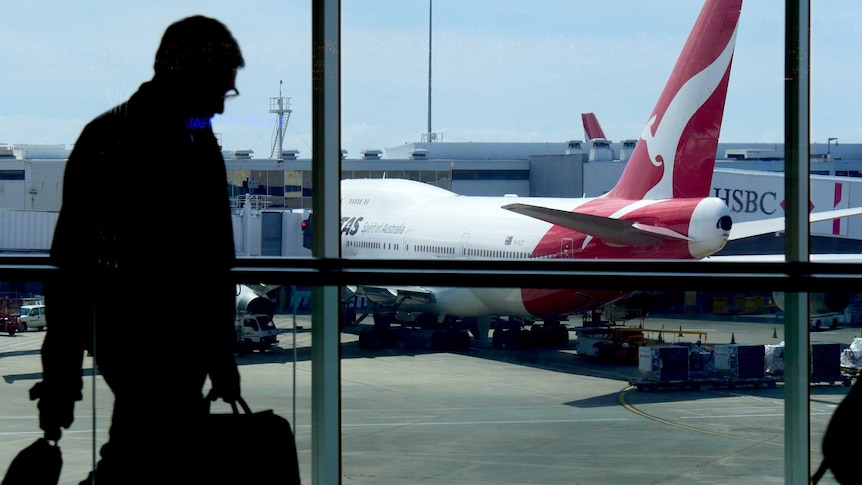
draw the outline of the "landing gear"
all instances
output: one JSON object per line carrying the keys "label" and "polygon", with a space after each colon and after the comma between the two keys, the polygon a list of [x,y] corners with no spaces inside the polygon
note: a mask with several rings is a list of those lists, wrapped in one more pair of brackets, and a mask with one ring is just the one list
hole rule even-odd
{"label": "landing gear", "polygon": [[535,344],[543,346],[556,347],[564,347],[568,346],[569,336],[567,327],[561,324],[559,320],[553,320],[549,319],[544,321],[544,325],[533,325],[531,328],[531,333]]}
{"label": "landing gear", "polygon": [[359,334],[359,348],[379,350],[378,349],[395,347],[397,339],[397,335],[394,329],[382,329],[375,328],[362,330]]}
{"label": "landing gear", "polygon": [[359,344],[360,348],[369,349],[376,349],[395,347],[397,340],[397,332],[389,326],[396,321],[394,313],[382,312],[373,312],[372,317],[374,324],[373,328],[362,330],[359,334]]}
{"label": "landing gear", "polygon": [[341,327],[354,327],[358,324],[356,308],[343,305],[342,310]]}
{"label": "landing gear", "polygon": [[[494,348],[505,348],[519,350],[527,349],[535,346],[562,348],[567,347],[569,339],[568,328],[558,320],[546,319],[541,325],[518,318],[511,318],[507,320],[501,320],[496,323],[492,336],[492,344]],[[529,329],[523,327],[529,324]]]}
{"label": "landing gear", "polygon": [[437,330],[432,333],[431,340],[431,345],[432,349],[442,351],[468,351],[470,348],[470,335],[466,330],[448,329],[446,330]]}

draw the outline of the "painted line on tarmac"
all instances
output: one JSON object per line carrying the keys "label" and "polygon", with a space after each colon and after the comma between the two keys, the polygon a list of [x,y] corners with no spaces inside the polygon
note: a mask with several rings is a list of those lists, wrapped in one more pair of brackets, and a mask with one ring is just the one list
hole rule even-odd
{"label": "painted line on tarmac", "polygon": [[609,419],[580,419],[558,420],[516,420],[494,421],[472,421],[450,422],[415,422],[393,423],[351,424],[342,424],[343,428],[383,427],[418,426],[461,426],[465,425],[470,426],[494,424],[498,425],[503,424],[521,425],[522,424],[550,424],[567,423],[590,422],[611,422],[630,421],[626,418],[613,418]]}
{"label": "painted line on tarmac", "polygon": [[626,401],[626,395],[636,386],[628,386],[619,393],[619,401],[624,408],[638,415],[659,423],[687,430],[715,436],[762,444],[784,447],[784,443],[776,443],[771,441],[754,439],[726,434],[703,429],[671,421],[649,414],[638,409]]}

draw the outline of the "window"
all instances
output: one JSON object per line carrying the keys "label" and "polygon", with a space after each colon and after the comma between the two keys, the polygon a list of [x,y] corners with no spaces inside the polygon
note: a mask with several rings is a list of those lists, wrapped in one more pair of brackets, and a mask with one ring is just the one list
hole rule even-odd
{"label": "window", "polygon": [[[668,392],[628,389],[629,380],[643,376],[638,366],[595,362],[567,373],[577,352],[602,351],[602,359],[633,359],[622,343],[698,339],[708,344],[785,343],[785,352],[806,363],[810,348],[851,338],[846,328],[808,333],[809,317],[797,315],[808,299],[795,299],[793,291],[815,291],[829,284],[854,292],[860,287],[856,267],[823,263],[733,262],[562,260],[557,255],[582,251],[597,238],[551,244],[536,252],[517,246],[518,235],[488,242],[479,238],[480,227],[443,227],[452,233],[432,239],[399,227],[400,220],[384,220],[386,239],[369,236],[346,242],[346,249],[387,250],[394,259],[342,259],[339,245],[343,232],[337,189],[342,149],[358,154],[377,143],[400,144],[427,131],[461,130],[431,144],[425,156],[394,171],[373,162],[344,174],[356,178],[403,178],[450,188],[453,181],[534,182],[553,189],[554,178],[584,174],[577,192],[550,196],[575,197],[619,176],[619,162],[589,161],[589,143],[557,160],[532,159],[530,169],[456,170],[435,165],[434,147],[488,139],[474,104],[446,101],[464,92],[478,104],[486,97],[498,100],[491,116],[512,124],[505,142],[521,136],[570,147],[579,134],[573,119],[561,127],[527,116],[529,106],[543,106],[544,113],[588,110],[576,84],[601,74],[605,80],[599,92],[587,92],[613,144],[641,133],[640,123],[653,104],[700,7],[682,0],[657,23],[647,25],[630,10],[590,16],[591,3],[518,6],[504,3],[489,17],[484,6],[466,3],[434,10],[434,61],[434,126],[425,129],[427,6],[405,15],[413,24],[388,23],[394,5],[383,13],[333,1],[315,0],[289,20],[299,33],[285,32],[283,14],[270,15],[275,28],[231,26],[249,58],[288,58],[291,71],[311,72],[312,51],[318,76],[294,87],[291,126],[303,134],[291,141],[313,157],[312,170],[293,167],[238,170],[228,179],[231,198],[250,192],[284,197],[283,206],[315,210],[315,258],[242,258],[237,278],[270,283],[276,289],[278,338],[283,349],[300,348],[297,363],[290,352],[246,355],[241,371],[251,390],[266,389],[264,403],[290,419],[296,431],[304,480],[336,481],[339,475],[367,476],[369,483],[433,476],[462,481],[562,481],[552,470],[588,481],[662,481],[667,473],[685,473],[661,458],[707,449],[700,473],[720,475],[727,466],[754,463],[739,475],[754,482],[781,476],[794,484],[819,462],[819,439],[844,386],[811,381],[802,367],[789,368],[778,387]],[[775,183],[790,197],[764,196],[763,185],[723,197],[740,223],[753,203],[790,216],[785,234],[761,236],[755,243],[760,251],[806,259],[810,251],[860,253],[847,221],[816,223],[812,239],[802,230],[809,201],[794,200],[794,194],[807,194],[808,156],[818,160],[811,174],[857,174],[861,167],[850,166],[852,135],[817,132],[808,143],[808,101],[783,105],[784,74],[767,70],[784,57],[783,18],[804,22],[776,2],[743,4],[747,27],[739,29],[729,92],[738,98],[743,90],[771,103],[767,110],[736,102],[725,114],[724,124],[750,116],[769,129],[761,142],[787,146],[781,161],[772,156],[749,160],[735,151],[728,163],[781,164]],[[463,352],[461,334],[436,337],[436,350],[409,339],[386,340],[394,333],[360,333],[377,323],[394,331],[453,323],[443,318],[429,322],[420,310],[430,297],[421,287],[446,287],[461,301],[510,301],[524,288],[535,288],[535,301],[551,290],[567,287],[571,301],[582,301],[640,290],[597,313],[576,314],[562,324],[583,329],[592,322],[612,321],[635,327],[642,321],[646,332],[621,341],[595,337],[598,346],[559,349],[560,327],[506,319],[487,323],[471,316],[458,322],[476,333],[487,324],[486,342]],[[34,294],[50,272],[38,252],[15,246],[8,233],[0,234],[0,298]],[[231,137],[270,130],[244,102],[248,88],[233,102],[218,127],[225,146],[268,153],[270,146],[236,146]],[[68,78],[70,92],[97,99],[100,110],[123,98],[143,79],[125,77],[120,61],[105,67],[109,101],[89,83]],[[359,131],[375,132],[383,117],[395,117],[400,89],[408,89],[414,119],[403,119],[404,129],[366,145],[352,139]],[[24,434],[38,432],[26,380],[16,379],[1,399],[26,417],[12,431]],[[371,297],[347,294],[353,286],[379,286],[378,302],[387,296],[384,288],[408,288],[399,295],[412,305],[400,313],[374,312]],[[98,399],[76,410],[76,432],[92,431],[94,418],[110,406],[110,393],[97,378],[90,378]],[[855,31],[836,16],[815,8],[812,15],[814,44]],[[74,32],[98,30],[99,40],[85,49],[110,53],[103,40],[127,38],[104,19],[114,13],[96,11],[97,21],[76,21]],[[165,166],[153,184],[155,205],[176,186],[194,186],[195,174],[177,174]],[[8,359],[12,377],[40,372],[37,344]],[[853,57],[810,48],[817,73],[840,72]],[[85,476],[92,444],[87,441],[63,467],[70,481]],[[619,444],[624,437],[633,449],[656,454],[630,468],[619,466]],[[812,92],[846,92],[846,76],[814,75]],[[825,178],[810,178],[815,206],[846,201],[834,186],[826,198],[818,186]],[[43,35],[42,19],[34,9],[31,23],[15,32],[27,39]],[[820,102],[810,105],[812,119],[853,105]],[[624,103],[632,119],[603,118],[602,108]],[[52,106],[65,106],[71,98],[78,115],[86,109],[80,97],[61,92]],[[636,56],[619,33],[633,30],[640,34]],[[341,38],[311,20],[334,20],[338,14]],[[595,336],[574,328],[566,333],[572,346]],[[46,70],[23,61],[15,72],[35,71],[44,82]],[[805,121],[784,141],[784,119]],[[0,171],[0,181],[23,180],[23,170]],[[398,65],[398,75],[379,74],[369,66]],[[338,47],[326,52],[313,52],[311,38]],[[731,255],[745,255],[753,246],[728,244]],[[590,33],[578,26],[598,17],[600,28]],[[12,450],[21,440],[10,433],[0,443]],[[784,310],[776,306],[776,292],[790,294]],[[152,46],[119,57],[152,56]],[[653,244],[643,244],[641,253],[662,255]],[[297,46],[272,56],[271,45]],[[155,25],[146,37],[156,42],[162,25]],[[696,373],[707,365],[695,348]],[[439,253],[468,257],[421,259]],[[493,62],[497,50],[506,51],[505,62]],[[843,197],[856,189],[841,180]],[[513,76],[514,70],[532,73],[532,79]],[[507,17],[519,20],[514,28],[502,24]],[[512,451],[491,457],[501,444]],[[525,30],[527,42],[510,43]],[[828,304],[821,293],[810,304]],[[10,114],[37,116],[23,108]],[[598,52],[595,66],[584,55]],[[322,117],[312,127],[310,112]],[[745,416],[726,417],[747,407]],[[23,80],[12,91],[25,93]],[[572,168],[593,164],[586,173]],[[328,108],[338,101],[342,113]]]}
{"label": "window", "polygon": [[0,180],[7,181],[25,181],[25,170],[0,170]]}

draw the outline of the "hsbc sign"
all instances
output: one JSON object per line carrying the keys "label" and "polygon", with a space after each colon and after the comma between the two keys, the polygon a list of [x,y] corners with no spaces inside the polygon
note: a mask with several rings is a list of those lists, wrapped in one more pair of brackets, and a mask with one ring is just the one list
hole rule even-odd
{"label": "hsbc sign", "polygon": [[743,189],[737,189],[713,187],[713,196],[721,199],[725,202],[732,213],[737,213],[771,215],[775,214],[776,210],[780,208],[780,201],[776,192],[767,190],[762,191]]}

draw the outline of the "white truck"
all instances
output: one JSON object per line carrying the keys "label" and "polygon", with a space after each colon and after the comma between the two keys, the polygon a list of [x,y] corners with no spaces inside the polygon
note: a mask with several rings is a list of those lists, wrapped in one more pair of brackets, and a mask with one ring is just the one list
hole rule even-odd
{"label": "white truck", "polygon": [[277,329],[273,321],[272,316],[265,314],[259,314],[243,313],[237,312],[235,323],[237,334],[238,353],[241,354],[255,350],[263,352],[269,349],[277,344]]}
{"label": "white truck", "polygon": [[20,308],[20,315],[18,318],[21,331],[34,330],[45,330],[47,324],[46,317],[45,306],[42,304],[36,304],[32,305],[22,305]]}

